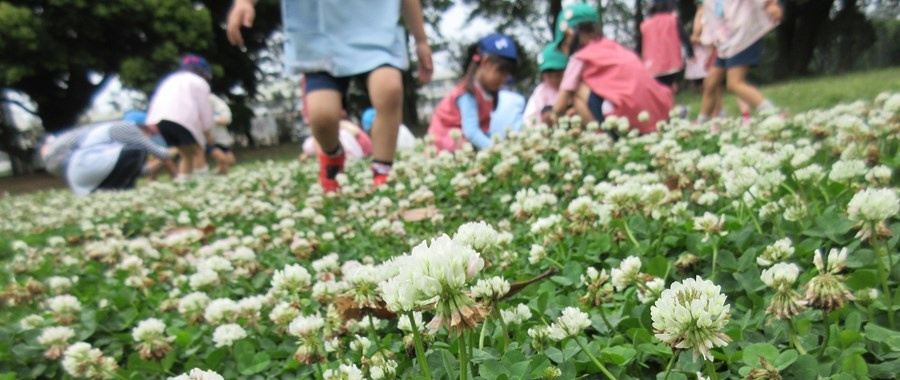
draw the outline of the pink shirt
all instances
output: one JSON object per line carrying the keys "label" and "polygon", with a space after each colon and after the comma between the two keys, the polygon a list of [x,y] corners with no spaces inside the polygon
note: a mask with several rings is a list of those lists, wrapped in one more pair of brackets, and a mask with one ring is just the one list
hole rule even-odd
{"label": "pink shirt", "polygon": [[673,12],[658,13],[645,20],[640,27],[642,35],[642,56],[647,69],[655,76],[672,74],[682,70],[684,66],[679,35],[677,15]]}
{"label": "pink shirt", "polygon": [[538,84],[526,104],[524,112],[524,124],[527,126],[535,126],[541,123],[541,110],[547,106],[553,106],[559,93],[559,89],[551,87],[547,83],[543,82]]}
{"label": "pink shirt", "polygon": [[205,147],[206,143],[204,132],[212,130],[215,125],[212,106],[209,98],[211,93],[209,84],[200,76],[188,71],[178,71],[165,78],[158,87],[151,100],[146,123],[153,125],[163,120],[167,120],[181,125],[189,131],[201,147]]}
{"label": "pink shirt", "polygon": [[766,0],[706,0],[704,4],[702,34],[701,38],[704,45],[712,45],[716,47],[720,58],[727,59],[743,51],[777,26],[769,17],[765,10]]}
{"label": "pink shirt", "polygon": [[[456,130],[462,132],[462,115],[457,102],[461,95],[467,93],[464,82],[458,84],[453,90],[442,99],[436,108],[428,129],[428,134],[434,138],[434,144],[439,150],[454,151],[460,147],[458,142],[467,141],[464,136],[458,141],[451,136],[451,131]],[[485,133],[489,133],[491,113],[493,109],[493,99],[490,94],[486,93],[476,80],[475,86],[476,90],[474,96],[477,104],[479,124],[481,130]]]}

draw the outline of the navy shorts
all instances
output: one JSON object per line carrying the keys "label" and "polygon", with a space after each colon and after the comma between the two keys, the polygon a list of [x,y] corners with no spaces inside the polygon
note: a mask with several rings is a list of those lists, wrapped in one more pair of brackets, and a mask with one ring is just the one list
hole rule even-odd
{"label": "navy shorts", "polygon": [[231,148],[220,144],[211,144],[207,145],[205,150],[207,155],[211,155],[213,151],[217,149],[225,153],[227,153],[231,152]]}
{"label": "navy shorts", "polygon": [[[305,73],[304,78],[304,95],[319,90],[333,90],[337,91],[341,94],[342,98],[346,96],[350,83],[355,80],[366,80],[369,74],[376,69],[387,66],[394,67],[389,65],[382,65],[368,72],[344,77],[335,77],[326,72]],[[365,88],[365,81],[362,86]],[[399,69],[397,71],[403,71]]]}
{"label": "navy shorts", "polygon": [[191,145],[198,145],[197,141],[188,129],[177,123],[166,120],[162,120],[157,125],[160,134],[163,138],[168,147],[175,147]]}
{"label": "navy shorts", "polygon": [[603,111],[603,104],[605,100],[601,97],[592,92],[589,97],[588,102],[588,107],[595,120],[599,123],[603,123],[605,119]]}
{"label": "navy shorts", "polygon": [[715,62],[715,66],[721,68],[729,69],[734,67],[755,66],[759,64],[761,59],[764,45],[762,38],[761,38],[741,52],[727,59],[717,58]]}

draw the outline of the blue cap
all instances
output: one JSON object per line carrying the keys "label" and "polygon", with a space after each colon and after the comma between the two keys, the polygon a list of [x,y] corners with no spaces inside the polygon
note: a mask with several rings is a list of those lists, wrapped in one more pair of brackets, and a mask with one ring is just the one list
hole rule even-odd
{"label": "blue cap", "polygon": [[134,122],[137,126],[144,126],[146,123],[147,113],[143,111],[139,110],[132,110],[125,113],[122,118],[123,120],[128,121]]}
{"label": "blue cap", "polygon": [[362,114],[361,120],[363,129],[368,133],[371,129],[372,124],[374,120],[376,112],[375,112],[374,108],[370,107],[365,110]]}
{"label": "blue cap", "polygon": [[212,73],[211,68],[209,64],[206,59],[197,55],[189,54],[182,57],[179,61],[179,68],[194,71],[201,75],[205,76],[208,80],[212,78]]}
{"label": "blue cap", "polygon": [[508,59],[517,60],[518,58],[516,46],[513,40],[509,37],[503,34],[495,33],[496,34],[491,34],[481,39],[479,45],[481,53],[494,54]]}

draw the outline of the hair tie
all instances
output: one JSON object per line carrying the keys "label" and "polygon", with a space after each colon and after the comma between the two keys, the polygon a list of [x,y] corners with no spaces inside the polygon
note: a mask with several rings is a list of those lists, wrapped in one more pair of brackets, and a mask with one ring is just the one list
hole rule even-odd
{"label": "hair tie", "polygon": [[472,61],[477,63],[480,62],[481,58],[479,54],[474,54],[472,58]]}

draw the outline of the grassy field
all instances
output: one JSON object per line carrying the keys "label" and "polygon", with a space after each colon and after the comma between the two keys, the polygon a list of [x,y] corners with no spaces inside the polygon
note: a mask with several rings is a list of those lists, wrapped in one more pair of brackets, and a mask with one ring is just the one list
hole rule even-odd
{"label": "grassy field", "polygon": [[[883,91],[900,91],[900,67],[843,75],[793,80],[762,87],[763,93],[777,105],[790,113],[800,112],[811,109],[831,107],[840,102],[854,101],[860,99],[871,99]],[[676,98],[678,104],[686,105],[690,107],[691,114],[695,116],[699,110],[701,97],[699,92],[687,90],[680,93]],[[730,115],[734,115],[738,112],[734,95],[728,93],[725,98],[724,103]]]}

